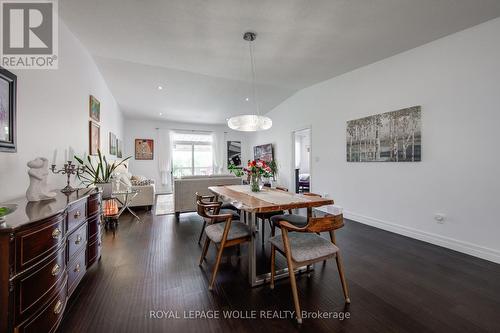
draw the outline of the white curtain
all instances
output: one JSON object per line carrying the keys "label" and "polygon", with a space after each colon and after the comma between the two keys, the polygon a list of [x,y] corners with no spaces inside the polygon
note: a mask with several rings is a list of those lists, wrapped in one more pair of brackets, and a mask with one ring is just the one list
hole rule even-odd
{"label": "white curtain", "polygon": [[212,152],[213,156],[214,174],[221,174],[223,171],[224,167],[223,154],[221,150],[222,146],[219,142],[217,134],[214,131],[212,134]]}
{"label": "white curtain", "polygon": [[172,172],[171,168],[172,164],[172,152],[173,148],[172,143],[172,132],[166,129],[158,129],[158,146],[156,149],[158,153],[158,165],[160,176],[161,186],[165,188],[166,191],[172,191]]}

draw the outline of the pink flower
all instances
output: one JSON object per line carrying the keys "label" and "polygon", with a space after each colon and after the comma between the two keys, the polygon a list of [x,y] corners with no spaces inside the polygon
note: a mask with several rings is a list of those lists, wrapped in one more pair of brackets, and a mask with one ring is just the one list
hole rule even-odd
{"label": "pink flower", "polygon": [[260,161],[259,160],[256,164],[256,165],[258,168],[262,168],[263,167],[263,163]]}

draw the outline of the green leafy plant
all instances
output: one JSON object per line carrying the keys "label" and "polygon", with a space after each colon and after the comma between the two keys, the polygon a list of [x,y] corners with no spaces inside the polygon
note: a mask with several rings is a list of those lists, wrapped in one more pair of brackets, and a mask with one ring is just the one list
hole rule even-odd
{"label": "green leafy plant", "polygon": [[240,177],[244,175],[244,173],[241,167],[238,167],[234,164],[232,163],[228,165],[228,169],[230,173],[233,173],[236,177]]}
{"label": "green leafy plant", "polygon": [[278,166],[275,160],[271,160],[273,161],[268,162],[268,165],[271,170],[271,174],[274,180],[276,180],[276,177],[278,173]]}
{"label": "green leafy plant", "polygon": [[74,156],[76,160],[80,163],[83,168],[83,173],[78,174],[78,177],[87,187],[92,185],[105,183],[109,183],[114,172],[116,168],[132,157],[130,156],[120,161],[113,161],[112,163],[108,162],[105,156],[101,154],[101,150],[98,150],[98,157],[96,160],[97,164],[95,166],[91,157],[87,155],[87,159],[82,158]]}
{"label": "green leafy plant", "polygon": [[0,217],[6,215],[9,211],[9,209],[5,207],[0,207]]}

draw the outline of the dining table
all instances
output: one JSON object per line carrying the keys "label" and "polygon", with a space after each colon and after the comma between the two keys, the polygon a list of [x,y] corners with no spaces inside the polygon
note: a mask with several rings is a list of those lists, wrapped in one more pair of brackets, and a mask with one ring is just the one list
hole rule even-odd
{"label": "dining table", "polygon": [[[222,186],[212,186],[208,188],[214,195],[226,202],[230,203],[240,211],[251,230],[251,234],[248,252],[248,274],[249,284],[253,287],[261,285],[270,280],[270,271],[262,274],[257,274],[257,245],[256,241],[257,231],[257,214],[278,211],[285,211],[293,209],[306,208],[309,218],[312,214],[312,209],[316,207],[321,207],[327,205],[331,205],[335,202],[330,198],[323,198],[319,196],[309,196],[266,187],[258,192],[253,192],[249,185],[226,185]],[[284,268],[276,271],[275,279],[288,277],[288,269]],[[308,267],[302,267],[298,271],[305,271]]]}

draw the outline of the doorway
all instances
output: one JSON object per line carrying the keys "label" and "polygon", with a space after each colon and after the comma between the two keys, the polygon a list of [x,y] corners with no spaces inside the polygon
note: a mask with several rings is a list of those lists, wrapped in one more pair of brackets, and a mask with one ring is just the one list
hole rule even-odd
{"label": "doorway", "polygon": [[293,176],[295,187],[295,193],[306,193],[310,191],[311,187],[311,128],[304,128],[293,132],[293,160]]}

